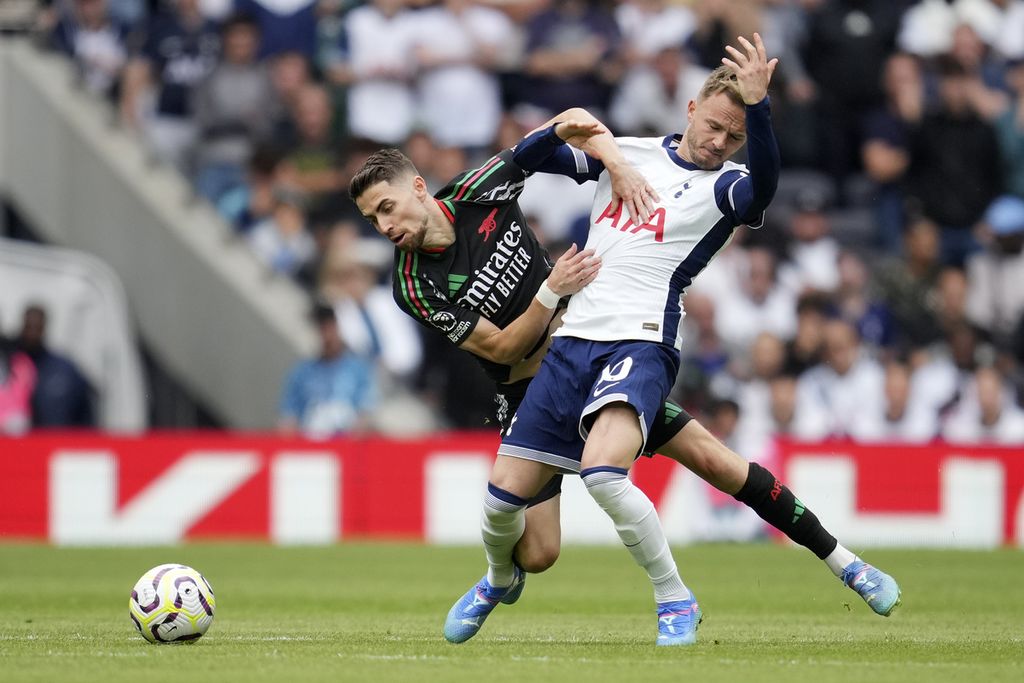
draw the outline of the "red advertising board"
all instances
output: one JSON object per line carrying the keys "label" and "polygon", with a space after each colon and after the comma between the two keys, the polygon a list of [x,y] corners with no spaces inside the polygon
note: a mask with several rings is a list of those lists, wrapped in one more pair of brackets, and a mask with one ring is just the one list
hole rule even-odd
{"label": "red advertising board", "polygon": [[[64,434],[0,440],[0,537],[48,538],[56,541],[89,542],[92,533],[96,542],[145,542],[141,539],[118,538],[128,521],[133,535],[144,536],[148,525],[155,543],[167,540],[170,528],[180,529],[182,538],[269,538],[272,534],[274,494],[288,486],[274,466],[284,461],[310,460],[337,464],[311,473],[317,486],[334,492],[337,537],[424,538],[424,468],[427,457],[450,450],[489,458],[498,444],[493,434],[460,434],[432,440],[398,441],[374,438],[318,442],[262,436],[211,433],[163,434],[126,438],[84,434]],[[206,487],[201,496],[190,495],[201,482]],[[69,527],[71,538],[62,538],[60,529]],[[337,474],[333,481],[323,481],[323,474]],[[291,500],[302,502],[301,490]]]}
{"label": "red advertising board", "polygon": [[[62,544],[156,544],[208,538],[264,539],[284,543],[327,543],[349,538],[384,538],[447,542],[475,542],[480,499],[498,438],[492,434],[446,434],[423,440],[339,439],[321,442],[218,433],[171,433],[132,437],[63,433],[0,441],[0,539],[43,539]],[[1024,545],[1024,453],[1020,449],[905,445],[806,444],[782,442],[773,468],[830,529],[847,544],[988,547],[1004,544]],[[714,528],[714,516],[703,509],[735,504],[725,495],[714,493],[675,463],[663,458],[641,459],[633,478],[657,505],[673,542],[730,537]],[[592,514],[563,504],[564,540],[590,542],[594,537],[577,534],[569,516]],[[712,520],[697,532],[698,519]]]}

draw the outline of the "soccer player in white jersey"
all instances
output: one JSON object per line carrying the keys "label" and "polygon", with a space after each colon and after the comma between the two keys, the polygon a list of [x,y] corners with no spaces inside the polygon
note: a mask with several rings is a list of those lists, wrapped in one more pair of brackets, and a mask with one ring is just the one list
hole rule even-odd
{"label": "soccer player in white jersey", "polygon": [[[758,227],[778,183],[779,159],[770,121],[767,87],[778,60],[768,60],[759,35],[752,42],[740,37],[744,52],[728,46],[729,57],[709,78],[696,101],[689,104],[685,134],[661,139],[613,139],[598,121],[581,110],[569,110],[566,118],[527,137],[515,150],[514,161],[524,169],[557,172],[598,181],[587,246],[603,258],[603,266],[596,279],[571,300],[563,323],[500,445],[483,506],[482,532],[489,568],[486,576],[453,605],[445,624],[445,638],[456,643],[472,638],[498,602],[514,603],[522,589],[523,575],[513,560],[513,550],[524,530],[524,510],[529,499],[557,472],[579,473],[591,495],[612,520],[621,539],[653,584],[658,622],[657,645],[694,644],[701,613],[697,601],[680,578],[652,502],[628,480],[628,470],[646,442],[653,416],[674,382],[678,370],[683,291],[742,223]],[[887,615],[900,603],[897,582],[838,545],[825,562],[879,614]],[[634,222],[613,198],[607,170],[620,163],[635,166],[650,182],[639,222]],[[750,170],[727,160],[749,139]]]}

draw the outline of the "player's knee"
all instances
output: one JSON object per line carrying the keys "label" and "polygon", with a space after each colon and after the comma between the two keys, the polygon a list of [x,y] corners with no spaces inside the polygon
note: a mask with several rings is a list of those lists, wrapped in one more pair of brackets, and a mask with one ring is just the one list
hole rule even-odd
{"label": "player's knee", "polygon": [[556,562],[560,553],[560,545],[551,543],[538,543],[530,546],[517,549],[516,560],[520,567],[528,573],[540,573],[552,567]]}

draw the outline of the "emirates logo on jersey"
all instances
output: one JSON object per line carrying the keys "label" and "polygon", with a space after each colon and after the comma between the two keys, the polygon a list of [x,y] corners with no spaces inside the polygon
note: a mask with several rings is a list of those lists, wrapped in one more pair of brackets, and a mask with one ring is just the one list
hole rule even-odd
{"label": "emirates logo on jersey", "polygon": [[485,243],[493,231],[497,228],[495,217],[498,210],[496,207],[488,214],[478,228],[478,234],[484,234]]}
{"label": "emirates logo on jersey", "polygon": [[532,257],[523,241],[523,229],[516,221],[512,221],[507,228],[496,240],[493,252],[482,267],[473,271],[463,288],[456,304],[475,310],[488,317],[495,315],[514,293],[529,267]]}

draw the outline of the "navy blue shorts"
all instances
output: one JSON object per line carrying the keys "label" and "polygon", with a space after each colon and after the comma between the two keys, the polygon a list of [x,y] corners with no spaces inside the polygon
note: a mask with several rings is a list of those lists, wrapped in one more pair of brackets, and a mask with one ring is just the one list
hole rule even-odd
{"label": "navy blue shorts", "polygon": [[[647,457],[652,457],[656,451],[666,444],[693,419],[686,411],[667,398],[653,423],[643,454]],[[503,436],[522,401],[532,378],[528,378],[509,385],[499,385],[496,396],[497,416],[501,429],[500,435]],[[527,507],[534,507],[561,494],[562,474],[555,474],[536,496],[530,499]]]}
{"label": "navy blue shorts", "polygon": [[656,415],[661,410],[678,373],[679,355],[674,348],[658,343],[643,341],[598,342],[569,337],[555,337],[537,375],[532,381],[521,404],[504,433],[498,454],[544,462],[566,472],[578,473],[585,439],[598,411],[608,404],[621,402],[631,405],[639,416],[643,439],[646,444]]}

